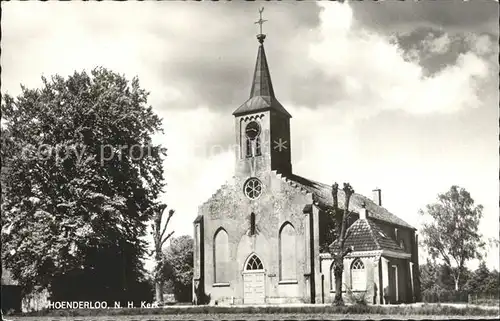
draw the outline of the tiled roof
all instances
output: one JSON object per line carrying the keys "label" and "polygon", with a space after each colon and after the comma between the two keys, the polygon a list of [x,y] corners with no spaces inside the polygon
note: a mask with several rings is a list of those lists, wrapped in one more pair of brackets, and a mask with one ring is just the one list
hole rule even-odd
{"label": "tiled roof", "polygon": [[272,109],[289,117],[292,117],[278,101],[275,96],[268,65],[263,44],[261,43],[259,47],[252,84],[250,98],[243,104],[233,112],[233,115],[237,116],[250,113]]}
{"label": "tiled roof", "polygon": [[[377,223],[369,219],[359,219],[353,223],[346,232],[346,241],[344,245],[347,248],[352,246],[354,251],[364,251],[385,250],[389,250],[395,252],[400,252],[404,253],[404,251],[393,239],[386,235]],[[336,240],[329,246],[334,250],[338,247]]]}
{"label": "tiled roof", "polygon": [[397,244],[395,240],[386,234],[383,230],[377,223],[372,220],[371,221],[369,218],[364,220],[368,222],[368,224],[371,229],[371,231],[374,237],[377,241],[377,243],[380,249],[387,250],[391,250],[397,252],[404,252],[404,250]]}
{"label": "tiled roof", "polygon": [[[379,246],[376,241],[371,230],[369,225],[366,220],[359,219],[352,224],[346,232],[347,237],[344,245],[346,249],[347,248],[352,246],[354,251],[369,251],[380,250]],[[331,249],[336,250],[338,249],[337,239],[330,246]]]}
{"label": "tiled roof", "polygon": [[[411,225],[381,206],[374,203],[371,199],[359,194],[354,193],[351,197],[349,208],[353,211],[359,213],[364,204],[371,218],[407,228],[414,229]],[[284,175],[280,174],[280,176],[291,183],[295,183],[313,195],[313,199],[320,208],[324,209],[333,206],[333,198],[331,194],[332,189],[330,185],[310,180],[294,174],[288,175]],[[344,200],[345,198],[343,190],[339,186],[338,193],[338,202],[339,208],[344,209],[345,207]]]}

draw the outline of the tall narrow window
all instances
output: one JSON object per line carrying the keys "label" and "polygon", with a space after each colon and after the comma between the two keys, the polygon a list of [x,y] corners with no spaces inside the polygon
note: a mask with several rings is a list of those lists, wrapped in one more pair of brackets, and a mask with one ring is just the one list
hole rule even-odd
{"label": "tall narrow window", "polygon": [[259,136],[261,132],[261,128],[258,122],[252,121],[247,124],[245,129],[246,141],[246,157],[250,157],[257,156],[261,155],[261,149]]}
{"label": "tall narrow window", "polygon": [[195,274],[195,278],[199,278],[200,276],[200,267],[201,269],[200,262],[201,255],[200,234],[200,225],[198,222],[195,226],[195,242],[194,261],[195,266],[194,270]]}
{"label": "tall narrow window", "polygon": [[247,157],[252,157],[252,144],[250,139],[248,138],[246,138],[246,157],[249,158]]}
{"label": "tall narrow window", "polygon": [[261,141],[260,137],[257,137],[256,140],[256,148],[255,150],[256,152],[255,156],[260,156],[262,155],[261,148]]}
{"label": "tall narrow window", "polygon": [[225,283],[229,282],[228,271],[229,273],[229,244],[228,235],[225,230],[221,228],[216,233],[214,239],[214,271],[215,283]]}
{"label": "tall narrow window", "polygon": [[255,214],[252,212],[250,216],[250,235],[255,235],[255,229],[256,231],[255,222]]}
{"label": "tall narrow window", "polygon": [[336,291],[336,286],[334,270],[334,264],[332,263],[330,267],[330,290],[332,291]]}
{"label": "tall narrow window", "polygon": [[367,278],[365,267],[362,261],[358,258],[353,261],[353,262],[351,266],[351,287],[353,291],[366,291],[366,276]]}
{"label": "tall narrow window", "polygon": [[291,223],[287,222],[280,228],[279,237],[279,256],[280,270],[280,280],[297,280],[297,274],[296,245],[296,233],[294,228]]}

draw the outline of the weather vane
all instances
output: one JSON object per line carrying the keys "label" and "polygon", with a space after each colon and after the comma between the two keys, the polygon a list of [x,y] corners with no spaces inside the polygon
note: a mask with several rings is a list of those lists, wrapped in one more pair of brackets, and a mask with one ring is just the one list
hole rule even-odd
{"label": "weather vane", "polygon": [[262,17],[262,12],[264,11],[264,7],[263,7],[259,9],[259,13],[260,17],[258,21],[255,22],[255,23],[260,25],[260,34],[264,34],[262,32],[262,27],[263,23],[267,21],[268,20],[263,20]]}

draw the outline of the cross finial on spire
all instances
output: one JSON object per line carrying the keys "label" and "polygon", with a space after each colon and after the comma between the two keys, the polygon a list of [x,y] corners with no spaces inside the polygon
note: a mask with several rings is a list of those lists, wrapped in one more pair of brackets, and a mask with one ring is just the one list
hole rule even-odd
{"label": "cross finial on spire", "polygon": [[265,36],[262,32],[262,27],[263,23],[267,21],[262,19],[262,12],[264,11],[264,7],[262,7],[259,9],[259,13],[260,17],[259,20],[255,22],[255,24],[259,24],[260,32],[257,36],[258,39],[261,44],[262,44],[265,38]]}

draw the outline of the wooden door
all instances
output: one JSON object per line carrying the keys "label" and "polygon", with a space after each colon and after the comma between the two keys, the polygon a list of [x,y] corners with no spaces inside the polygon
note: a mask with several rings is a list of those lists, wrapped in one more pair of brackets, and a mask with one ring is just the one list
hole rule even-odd
{"label": "wooden door", "polygon": [[244,279],[244,304],[265,304],[265,272],[246,272],[243,277]]}

